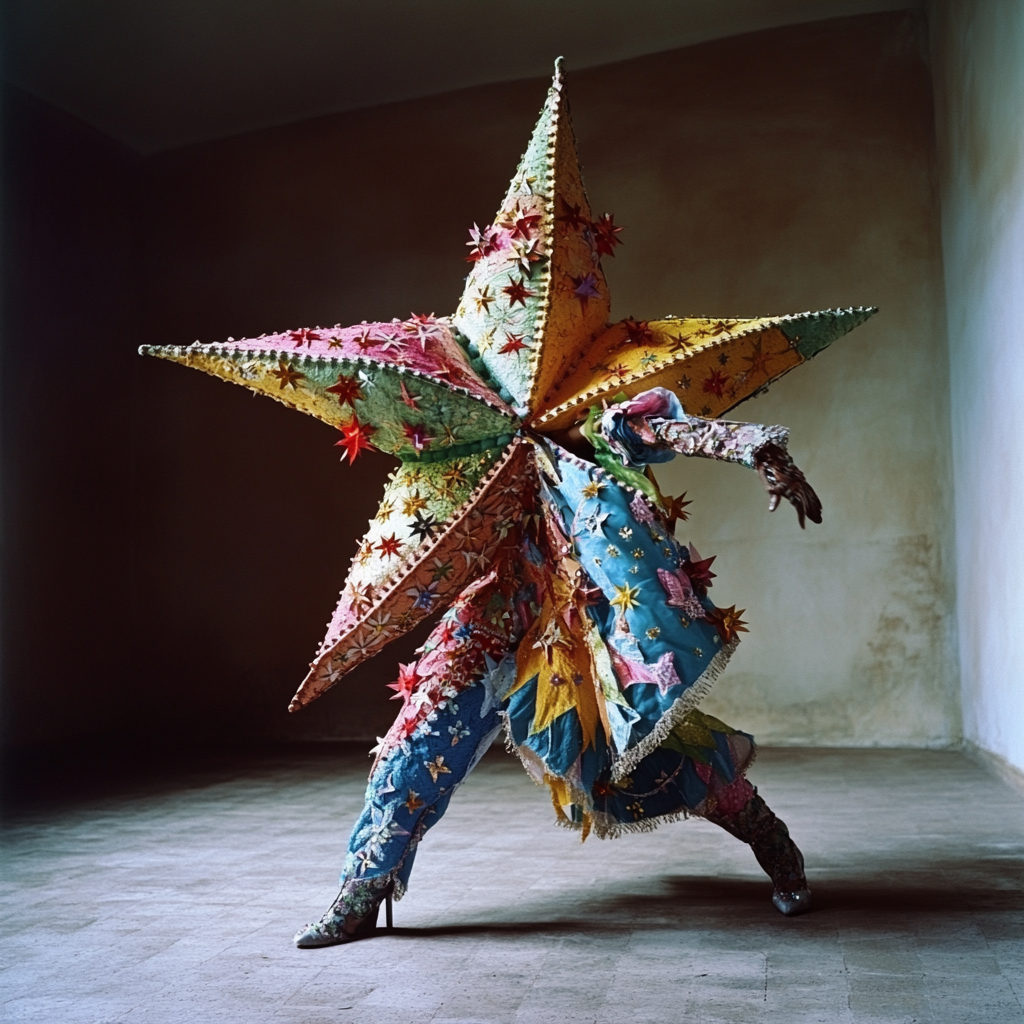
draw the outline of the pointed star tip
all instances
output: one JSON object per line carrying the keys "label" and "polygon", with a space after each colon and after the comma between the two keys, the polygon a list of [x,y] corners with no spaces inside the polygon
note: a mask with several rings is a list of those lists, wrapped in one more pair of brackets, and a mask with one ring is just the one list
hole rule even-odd
{"label": "pointed star tip", "polygon": [[153,345],[141,345],[138,349],[138,354],[145,356],[151,356],[159,358],[173,358],[177,356],[179,351],[179,346]]}

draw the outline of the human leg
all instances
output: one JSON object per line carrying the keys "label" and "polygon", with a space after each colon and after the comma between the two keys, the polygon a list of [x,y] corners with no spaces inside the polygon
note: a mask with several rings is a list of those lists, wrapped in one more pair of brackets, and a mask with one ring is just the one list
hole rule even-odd
{"label": "human leg", "polygon": [[403,669],[396,687],[404,700],[403,708],[382,744],[368,783],[364,808],[352,831],[338,897],[320,920],[300,931],[294,938],[300,949],[332,945],[372,935],[379,906],[388,894],[403,895],[420,839],[443,815],[453,794],[500,731],[501,680],[508,676],[502,660],[514,640],[514,623],[502,615],[506,606],[497,575],[488,585],[471,587],[433,631],[418,662]]}
{"label": "human leg", "polygon": [[430,716],[429,727],[408,738],[377,763],[368,783],[364,808],[353,829],[337,898],[321,920],[305,928],[295,938],[301,949],[364,938],[373,932],[380,903],[388,896],[404,894],[420,839],[443,815],[454,791],[464,780],[501,729],[496,706],[482,714],[486,688],[475,684]]}
{"label": "human leg", "polygon": [[[759,864],[774,882],[773,904],[785,916],[794,916],[805,913],[810,909],[811,895],[806,881],[802,854],[789,835],[787,825],[773,813],[746,777],[746,771],[755,754],[753,738],[730,727],[716,718],[697,712],[688,716],[673,736],[699,755],[701,762],[694,767],[707,786],[707,792],[698,813],[750,846]],[[705,731],[711,736],[715,751],[702,735]]]}
{"label": "human leg", "polygon": [[[750,846],[759,864],[772,880],[774,885],[773,904],[785,916],[794,916],[808,912],[811,906],[811,895],[804,872],[804,862],[801,852],[791,838],[786,824],[774,814],[750,783],[743,779],[744,785],[750,794],[737,792],[732,803],[719,804],[703,816]],[[743,796],[747,797],[740,807],[736,805]]]}
{"label": "human leg", "polygon": [[752,847],[756,859],[774,883],[773,904],[787,917],[807,912],[811,903],[800,851],[790,837],[786,825],[771,811],[745,776],[755,753],[753,738],[700,711],[691,711],[674,727],[659,747],[635,766],[627,776],[616,781],[601,779],[594,792],[596,834],[613,836],[625,831],[646,831],[662,821],[689,814],[706,818]]}

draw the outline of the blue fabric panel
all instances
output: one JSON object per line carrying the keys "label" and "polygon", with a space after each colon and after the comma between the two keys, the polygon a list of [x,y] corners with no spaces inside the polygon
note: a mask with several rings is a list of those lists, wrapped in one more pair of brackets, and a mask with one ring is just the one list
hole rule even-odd
{"label": "blue fabric panel", "polygon": [[[657,574],[658,569],[675,571],[689,554],[659,523],[640,523],[629,507],[635,496],[590,464],[561,455],[556,465],[562,481],[546,487],[543,496],[557,505],[576,543],[581,563],[605,598],[589,611],[606,641],[616,648],[623,657],[653,665],[668,653],[680,682],[663,693],[656,684],[638,683],[624,688],[625,699],[641,716],[632,729],[631,746],[650,732],[666,710],[700,678],[722,646],[717,629],[709,621],[693,620],[666,604],[667,594]],[[615,634],[619,611],[610,604],[619,587],[636,588],[636,607],[623,613],[630,630],[627,635]],[[583,497],[583,488],[594,480],[602,486],[596,497]],[[715,607],[710,600],[702,601],[707,610]]]}
{"label": "blue fabric panel", "polygon": [[368,783],[364,808],[351,834],[342,880],[353,877],[372,878],[388,874],[400,867],[399,877],[406,877],[411,869],[411,856],[419,839],[443,814],[453,791],[463,780],[474,761],[480,742],[500,724],[499,710],[496,706],[482,716],[480,712],[485,698],[485,688],[477,682],[428,718],[429,733],[422,727],[377,764]]}
{"label": "blue fabric panel", "polygon": [[559,776],[564,776],[580,755],[583,741],[582,730],[575,710],[569,710],[556,718],[548,728],[528,738],[525,745],[543,759],[549,771]]}
{"label": "blue fabric panel", "polygon": [[730,782],[736,777],[727,735],[712,729],[712,735],[716,743],[716,748],[711,757],[711,765],[718,774]]}
{"label": "blue fabric panel", "polygon": [[528,740],[535,712],[537,688],[537,677],[536,676],[509,697],[507,710],[512,738],[517,745],[524,745]]}
{"label": "blue fabric panel", "polygon": [[595,746],[588,748],[582,752],[580,765],[581,783],[584,789],[590,791],[609,763],[609,750],[602,729],[598,729],[595,738]]}

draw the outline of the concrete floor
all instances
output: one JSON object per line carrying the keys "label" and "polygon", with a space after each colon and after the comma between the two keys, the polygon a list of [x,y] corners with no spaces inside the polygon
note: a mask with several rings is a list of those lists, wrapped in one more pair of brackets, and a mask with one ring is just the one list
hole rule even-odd
{"label": "concrete floor", "polygon": [[784,919],[769,904],[770,887],[747,848],[704,821],[678,822],[652,834],[585,843],[552,825],[549,803],[505,754],[490,754],[460,792],[445,820],[424,840],[409,896],[395,907],[395,932],[346,947],[301,952],[291,946],[292,933],[328,905],[348,828],[361,801],[366,759],[321,750],[206,760],[160,778],[107,786],[104,792],[18,812],[5,827],[3,1020],[53,1024],[259,1022],[394,1024],[497,1022],[786,1022],[1024,1022],[1024,798],[956,752],[766,750],[751,774],[767,801],[788,821],[807,858],[817,909],[806,918]]}

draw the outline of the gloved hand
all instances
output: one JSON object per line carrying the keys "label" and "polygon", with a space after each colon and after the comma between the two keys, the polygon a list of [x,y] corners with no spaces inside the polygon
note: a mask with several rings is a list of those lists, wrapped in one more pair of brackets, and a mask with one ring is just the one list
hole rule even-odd
{"label": "gloved hand", "polygon": [[805,517],[819,525],[822,520],[822,506],[813,488],[809,485],[800,469],[795,465],[787,452],[770,441],[757,451],[754,457],[756,469],[770,496],[769,511],[774,511],[778,506],[781,498],[785,498],[795,507],[801,528],[805,528]]}

